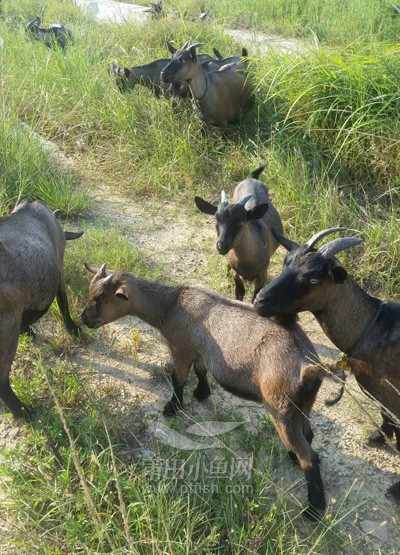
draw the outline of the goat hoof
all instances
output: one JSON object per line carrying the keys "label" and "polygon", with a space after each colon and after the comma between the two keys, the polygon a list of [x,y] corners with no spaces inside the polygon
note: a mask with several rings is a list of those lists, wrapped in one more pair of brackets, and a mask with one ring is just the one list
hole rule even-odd
{"label": "goat hoof", "polygon": [[371,433],[366,442],[368,446],[375,447],[381,447],[385,445],[385,438],[380,430],[378,429]]}
{"label": "goat hoof", "polygon": [[316,507],[309,504],[305,507],[305,508],[303,512],[304,516],[309,520],[315,522],[319,521],[323,518],[324,509],[320,509]]}
{"label": "goat hoof", "polygon": [[78,338],[78,339],[81,338],[83,333],[82,332],[81,328],[77,325],[73,324],[75,325],[68,326],[67,331],[72,335]]}
{"label": "goat hoof", "polygon": [[200,388],[198,387],[194,390],[193,395],[197,400],[201,402],[202,401],[209,397],[211,393],[211,391],[209,387],[205,388]]}
{"label": "goat hoof", "polygon": [[176,416],[177,413],[180,407],[171,401],[169,401],[164,407],[163,412],[164,416]]}
{"label": "goat hoof", "polygon": [[388,489],[386,493],[386,496],[391,499],[395,501],[396,503],[400,505],[400,482],[397,482],[389,488]]}

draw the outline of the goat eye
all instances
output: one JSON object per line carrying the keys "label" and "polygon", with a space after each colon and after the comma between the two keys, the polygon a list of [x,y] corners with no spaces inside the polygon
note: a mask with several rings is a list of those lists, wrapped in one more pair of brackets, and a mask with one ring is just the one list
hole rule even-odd
{"label": "goat eye", "polygon": [[310,278],[310,280],[309,280],[312,285],[318,284],[319,283],[319,279],[314,278]]}

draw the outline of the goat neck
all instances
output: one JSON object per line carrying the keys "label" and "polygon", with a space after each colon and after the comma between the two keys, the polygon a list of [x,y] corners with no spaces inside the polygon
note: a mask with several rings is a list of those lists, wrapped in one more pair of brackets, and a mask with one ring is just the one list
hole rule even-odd
{"label": "goat neck", "polygon": [[382,301],[369,295],[348,276],[346,283],[337,288],[337,292],[333,298],[331,297],[322,310],[312,311],[325,333],[333,343],[342,351],[351,355],[357,355],[357,358],[363,358],[363,352],[368,350],[368,335],[374,331],[371,325],[376,317],[381,306]]}
{"label": "goat neck", "polygon": [[208,85],[207,81],[207,77],[206,73],[198,62],[195,65],[195,71],[193,76],[188,83],[192,96],[194,101],[201,102],[205,99],[207,92]]}
{"label": "goat neck", "polygon": [[[233,256],[240,260],[240,265],[243,266],[249,265],[254,267],[254,260],[258,258],[265,247],[265,240],[261,229],[262,223],[260,222],[250,222],[245,225],[238,236],[236,237],[233,245],[231,251],[228,256]],[[261,232],[256,234],[254,232],[259,226]]]}
{"label": "goat neck", "polygon": [[182,288],[175,286],[170,286],[138,279],[128,274],[128,278],[125,282],[125,286],[128,292],[129,300],[127,301],[127,314],[135,316],[143,320],[155,328],[160,329],[170,309],[175,303]]}

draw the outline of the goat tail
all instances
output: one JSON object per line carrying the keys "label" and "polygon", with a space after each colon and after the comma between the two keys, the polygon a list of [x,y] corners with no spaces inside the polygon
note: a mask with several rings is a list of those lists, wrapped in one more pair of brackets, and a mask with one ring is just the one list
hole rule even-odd
{"label": "goat tail", "polygon": [[346,376],[344,370],[340,364],[315,364],[313,365],[309,365],[304,368],[301,373],[301,379],[318,378],[322,379],[326,378],[333,381],[341,383],[340,389],[338,393],[334,398],[325,400],[325,406],[332,406],[340,401],[343,396]]}
{"label": "goat tail", "polygon": [[72,240],[77,239],[82,236],[84,232],[82,231],[76,232],[64,231],[66,241],[67,240]]}
{"label": "goat tail", "polygon": [[242,57],[248,57],[248,52],[247,48],[243,47],[242,50]]}
{"label": "goat tail", "polygon": [[258,179],[259,176],[266,167],[268,165],[265,163],[263,164],[262,164],[257,168],[251,172],[250,177],[254,179]]}
{"label": "goat tail", "polygon": [[218,49],[214,48],[213,47],[213,52],[216,58],[216,59],[221,60],[223,59],[223,57],[221,53]]}

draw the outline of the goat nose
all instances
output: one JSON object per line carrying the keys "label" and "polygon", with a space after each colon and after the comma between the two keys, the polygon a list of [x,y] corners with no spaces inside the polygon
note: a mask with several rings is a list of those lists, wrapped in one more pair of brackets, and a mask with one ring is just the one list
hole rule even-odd
{"label": "goat nose", "polygon": [[216,247],[219,253],[224,255],[228,253],[229,249],[226,244],[218,240],[216,244]]}

